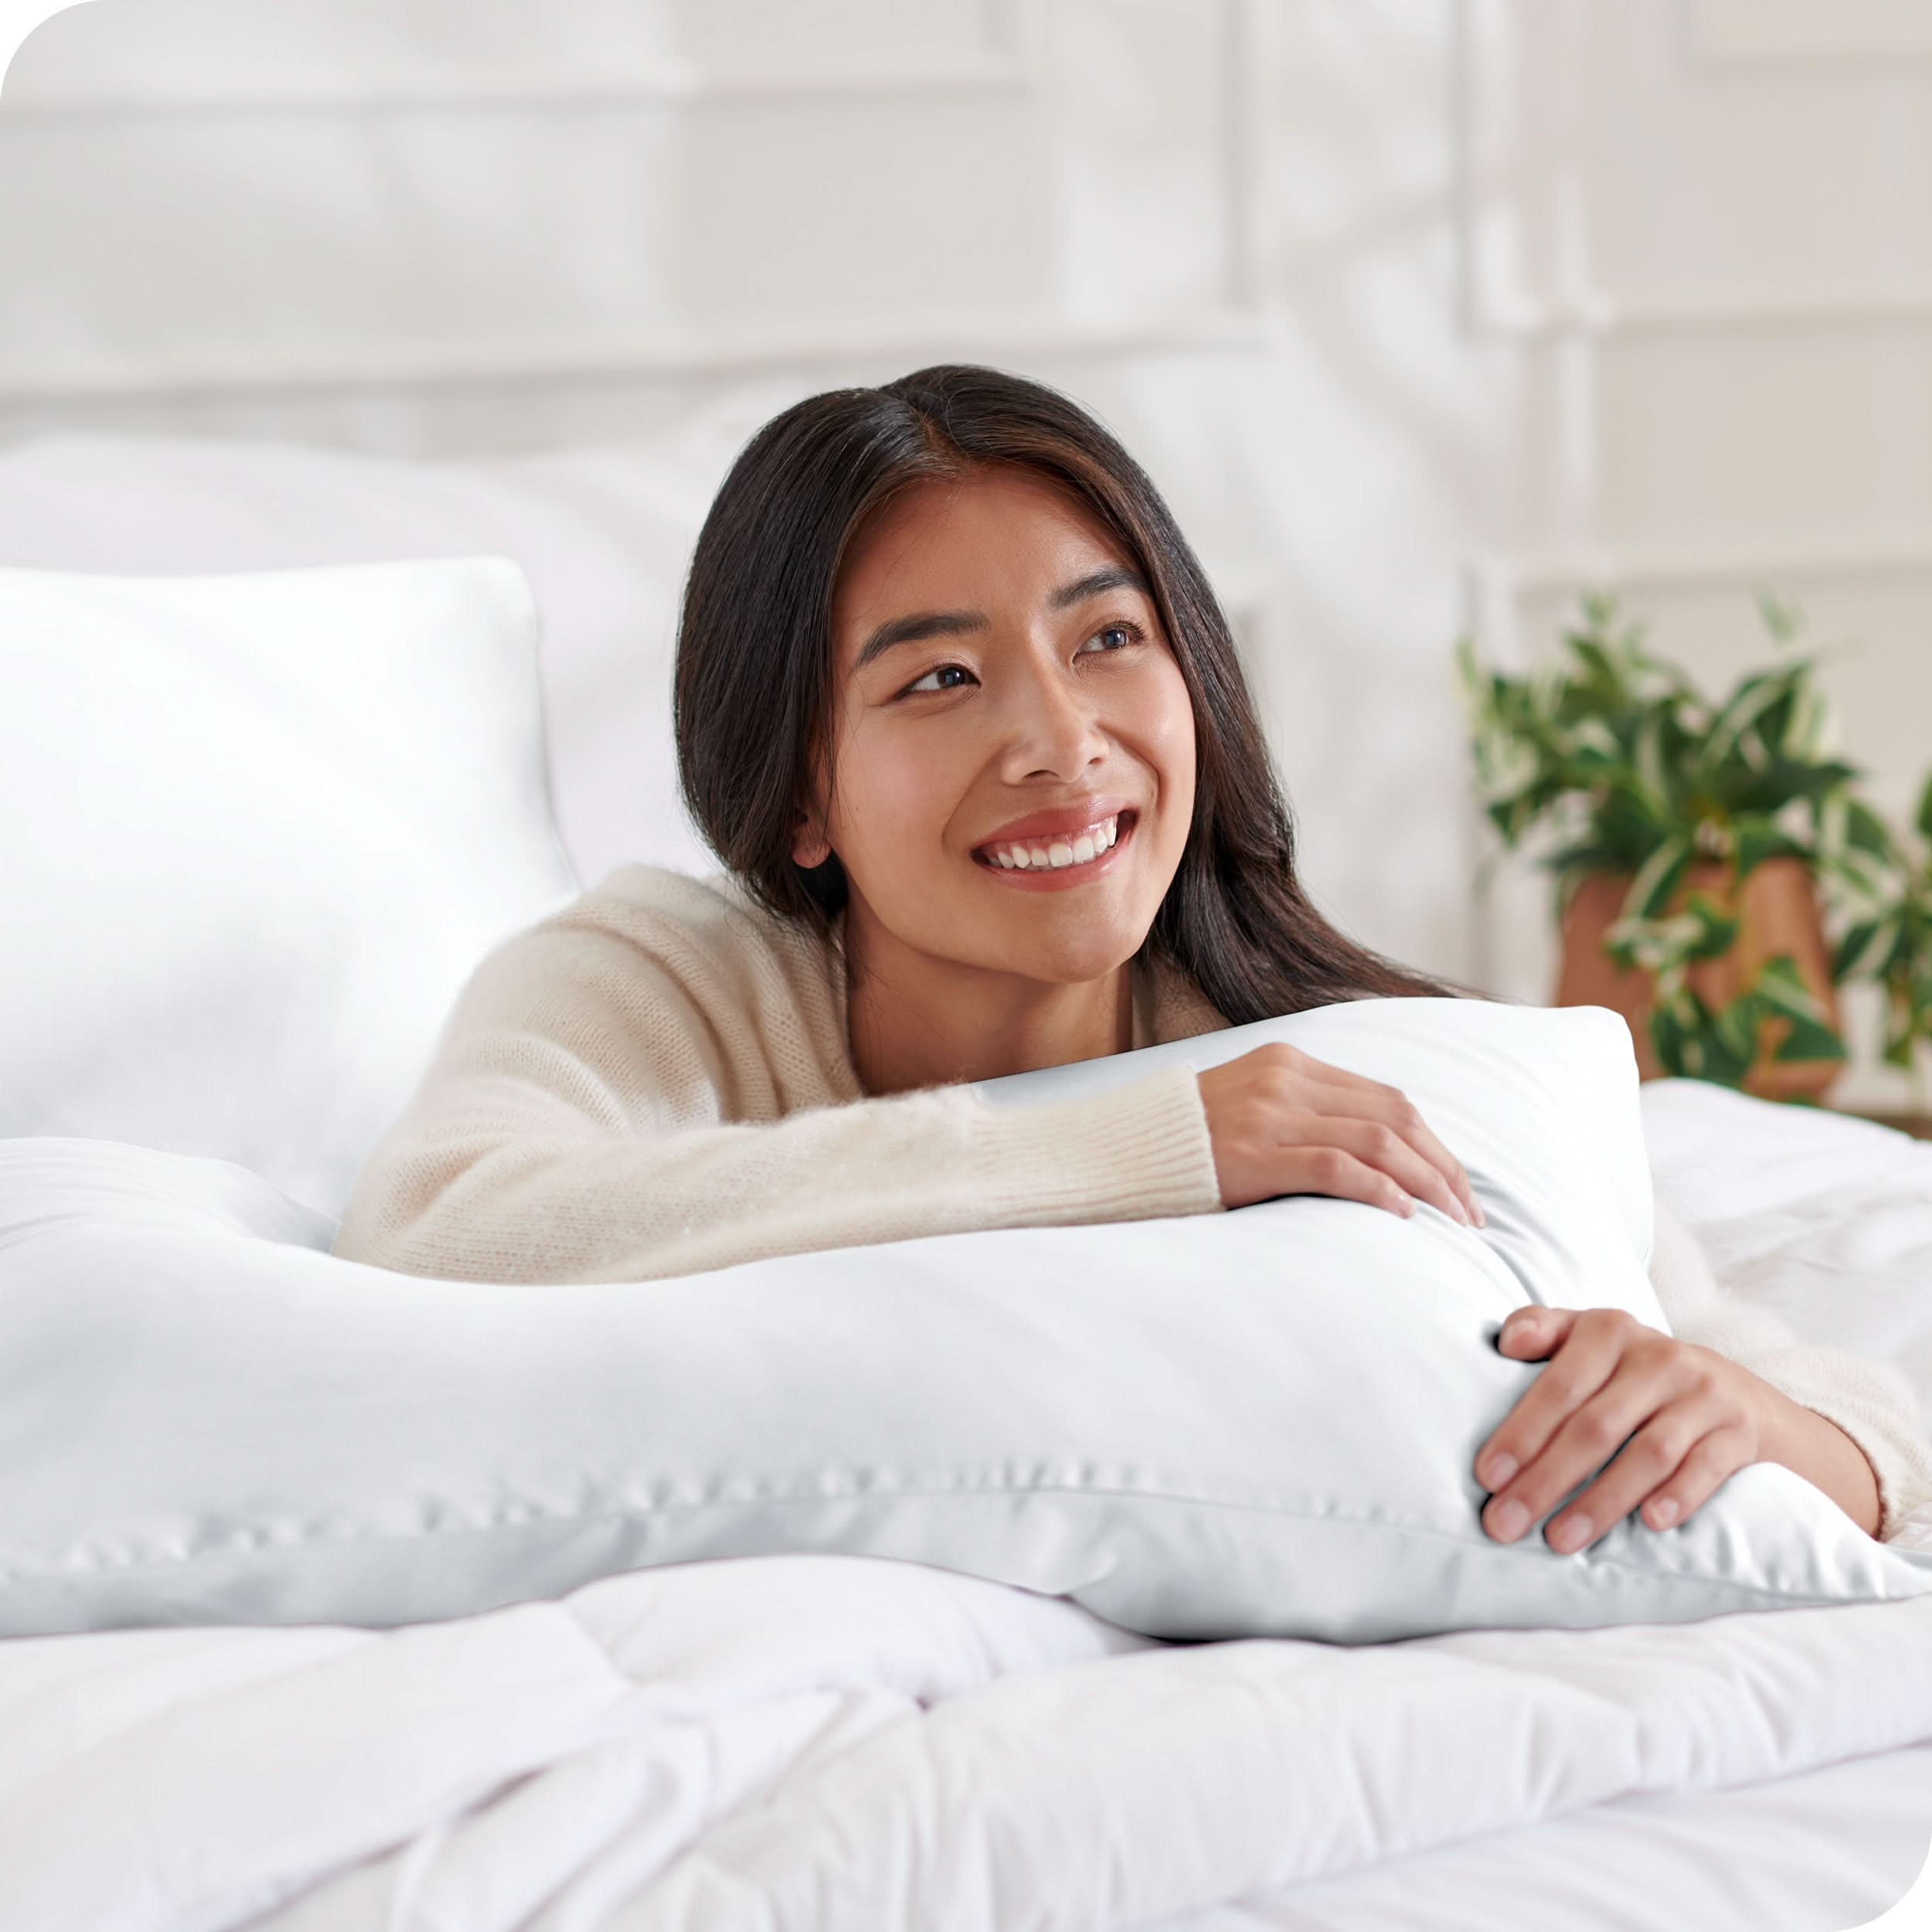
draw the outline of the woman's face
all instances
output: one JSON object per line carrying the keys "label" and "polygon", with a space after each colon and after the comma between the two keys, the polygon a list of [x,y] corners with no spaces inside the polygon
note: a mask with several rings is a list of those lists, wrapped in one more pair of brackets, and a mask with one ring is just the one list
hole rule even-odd
{"label": "woman's face", "polygon": [[1196,726],[1185,685],[1150,594],[1126,551],[1072,492],[1023,469],[991,468],[962,480],[920,483],[890,501],[861,532],[849,553],[834,597],[837,750],[835,793],[821,825],[801,826],[793,850],[806,866],[836,852],[851,886],[849,930],[864,926],[869,947],[883,934],[928,957],[1060,984],[1096,980],[1131,957],[1146,934],[1178,867],[1191,821],[1196,779]]}

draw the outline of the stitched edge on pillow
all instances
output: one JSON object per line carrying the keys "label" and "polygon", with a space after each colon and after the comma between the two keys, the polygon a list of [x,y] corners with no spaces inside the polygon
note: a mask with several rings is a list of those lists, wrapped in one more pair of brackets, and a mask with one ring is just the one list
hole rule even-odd
{"label": "stitched edge on pillow", "polygon": [[[783,1495],[756,1499],[761,1506],[792,1507],[883,1498],[968,1495],[1058,1495],[1105,1500],[1128,1495],[1152,1503],[1289,1516],[1301,1521],[1332,1521],[1357,1527],[1382,1527],[1405,1536],[1430,1537],[1487,1554],[1530,1556],[1590,1569],[1609,1570],[1796,1605],[1826,1606],[1907,1599],[1824,1597],[1692,1571],[1660,1568],[1583,1551],[1565,1556],[1535,1539],[1505,1546],[1486,1537],[1475,1542],[1455,1532],[1335,1510],[1325,1512],[1148,1491],[1110,1490],[1091,1485],[993,1485],[978,1489],[931,1488]],[[566,1515],[534,1512],[487,1523],[430,1524],[406,1530],[310,1535],[279,1539],[263,1536],[182,1553],[35,1572],[10,1571],[0,1575],[0,1588],[35,1587],[90,1577],[111,1577],[169,1568],[188,1570],[264,1549],[339,1549],[460,1536],[496,1536],[508,1529],[631,1519],[646,1522],[656,1515],[737,1506],[714,1501],[633,1505]],[[879,1556],[880,1551],[800,1549],[736,1551],[732,1555],[815,1554]],[[693,1556],[620,1566],[604,1576],[721,1558]],[[1900,1554],[1891,1546],[1867,1538],[1874,1549]],[[955,1566],[912,1558],[934,1567],[953,1570]],[[1678,1533],[1673,1529],[1648,1533],[1658,1538]]]}

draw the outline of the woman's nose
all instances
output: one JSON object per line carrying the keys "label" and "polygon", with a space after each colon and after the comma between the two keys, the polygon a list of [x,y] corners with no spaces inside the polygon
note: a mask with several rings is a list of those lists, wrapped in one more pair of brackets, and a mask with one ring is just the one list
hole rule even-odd
{"label": "woman's nose", "polygon": [[1017,682],[1012,689],[1010,747],[1015,763],[1024,767],[1022,776],[1046,770],[1068,775],[1105,752],[1106,743],[1093,696],[1077,688],[1069,673],[1050,667],[1043,674],[1037,671]]}

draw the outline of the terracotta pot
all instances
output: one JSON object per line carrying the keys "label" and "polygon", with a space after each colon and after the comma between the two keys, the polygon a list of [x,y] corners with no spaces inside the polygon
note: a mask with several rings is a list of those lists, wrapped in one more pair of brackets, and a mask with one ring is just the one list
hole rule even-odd
{"label": "terracotta pot", "polygon": [[[1692,962],[1687,968],[1688,984],[1714,1011],[1733,998],[1765,960],[1782,952],[1792,954],[1804,982],[1837,1029],[1839,1013],[1813,876],[1803,859],[1784,855],[1754,866],[1743,883],[1740,926],[1733,948],[1719,958]],[[1661,1077],[1647,1024],[1655,995],[1655,975],[1645,970],[1620,968],[1603,953],[1604,934],[1618,916],[1631,880],[1628,874],[1596,874],[1583,880],[1562,923],[1563,957],[1555,1005],[1600,1005],[1621,1013],[1631,1028],[1641,1079]],[[1758,1055],[1744,1081],[1745,1090],[1764,1099],[1821,1098],[1845,1066],[1838,1060],[1775,1062],[1770,1057],[1789,1032],[1789,1022],[1781,1018],[1760,1023]],[[1706,891],[1730,913],[1741,911],[1728,863],[1706,860],[1694,863],[1665,908],[1671,913],[1683,909],[1692,889]]]}

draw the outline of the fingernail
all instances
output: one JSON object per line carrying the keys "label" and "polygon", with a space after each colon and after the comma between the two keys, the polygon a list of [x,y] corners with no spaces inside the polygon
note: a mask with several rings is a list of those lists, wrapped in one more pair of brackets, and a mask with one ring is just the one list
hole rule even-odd
{"label": "fingernail", "polygon": [[1499,1540],[1510,1541],[1521,1534],[1529,1522],[1527,1509],[1518,1501],[1512,1498],[1502,1503],[1495,1509],[1491,1519],[1492,1535]]}
{"label": "fingernail", "polygon": [[1653,1505],[1650,1513],[1654,1526],[1660,1527],[1665,1526],[1675,1519],[1678,1514],[1678,1505],[1674,1499],[1665,1498]]}
{"label": "fingernail", "polygon": [[1491,1458],[1485,1464],[1482,1476],[1485,1484],[1492,1494],[1503,1488],[1517,1471],[1519,1465],[1515,1459],[1506,1454],[1500,1454]]}
{"label": "fingernail", "polygon": [[1560,1552],[1568,1553],[1588,1541],[1594,1527],[1587,1516],[1577,1516],[1568,1519],[1551,1532],[1549,1539],[1552,1546]]}
{"label": "fingernail", "polygon": [[1488,1217],[1485,1211],[1479,1202],[1476,1205],[1477,1226],[1486,1227]]}

